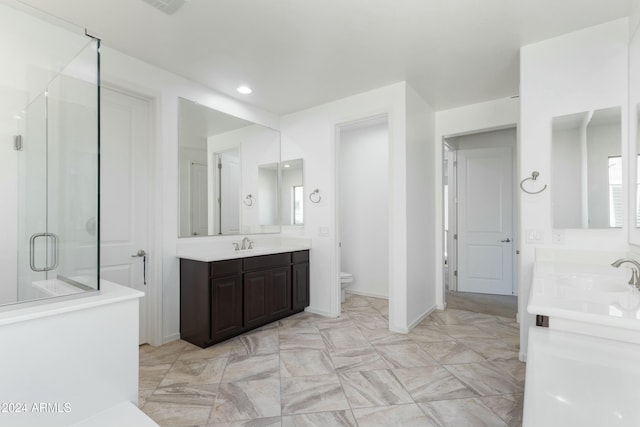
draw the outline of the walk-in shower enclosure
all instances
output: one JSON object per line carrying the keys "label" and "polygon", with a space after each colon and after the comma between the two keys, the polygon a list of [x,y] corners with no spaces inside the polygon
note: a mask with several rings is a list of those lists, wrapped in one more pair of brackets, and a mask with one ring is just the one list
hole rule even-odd
{"label": "walk-in shower enclosure", "polygon": [[85,34],[85,30],[62,23],[13,1],[0,0],[0,184],[0,270],[3,275],[0,282],[0,306],[84,293],[99,290],[99,40]]}

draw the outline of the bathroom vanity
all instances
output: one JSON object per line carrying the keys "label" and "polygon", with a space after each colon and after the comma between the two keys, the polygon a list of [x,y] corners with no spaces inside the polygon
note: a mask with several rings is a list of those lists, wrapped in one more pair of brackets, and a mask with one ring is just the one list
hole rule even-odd
{"label": "bathroom vanity", "polygon": [[549,319],[543,327],[531,327],[529,331],[527,367],[523,417],[523,426],[569,426],[594,427],[607,426],[634,427],[640,424],[640,391],[637,386],[640,381],[640,366],[637,362],[640,358],[640,292],[627,284],[630,270],[613,268],[609,263],[627,254],[601,256],[608,262],[592,263],[576,263],[591,256],[586,250],[576,254],[571,262],[537,260],[535,264],[528,308],[529,313]]}
{"label": "bathroom vanity", "polygon": [[238,258],[213,260],[200,258],[180,256],[180,331],[182,339],[204,348],[245,332],[302,311],[309,305],[309,250],[298,250],[260,255],[250,251],[242,251],[237,254]]}

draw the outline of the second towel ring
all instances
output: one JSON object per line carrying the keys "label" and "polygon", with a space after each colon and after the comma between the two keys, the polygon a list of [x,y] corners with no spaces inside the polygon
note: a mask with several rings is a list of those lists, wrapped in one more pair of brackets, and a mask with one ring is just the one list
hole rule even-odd
{"label": "second towel ring", "polygon": [[313,203],[318,203],[321,201],[321,197],[319,189],[315,189],[309,196],[310,201]]}
{"label": "second towel ring", "polygon": [[539,175],[539,171],[533,171],[530,177],[524,178],[520,183],[520,187],[525,193],[532,194],[538,194],[545,190],[547,187],[546,183],[540,190],[536,191],[530,191],[525,189],[523,185],[524,182],[529,180],[534,181],[536,181]]}
{"label": "second towel ring", "polygon": [[254,200],[252,194],[248,194],[243,201],[244,204],[249,207],[254,205]]}

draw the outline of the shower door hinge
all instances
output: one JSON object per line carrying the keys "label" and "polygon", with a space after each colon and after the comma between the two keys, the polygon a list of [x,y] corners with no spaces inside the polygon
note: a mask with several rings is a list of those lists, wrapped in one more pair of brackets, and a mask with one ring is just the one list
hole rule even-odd
{"label": "shower door hinge", "polygon": [[457,240],[458,236],[457,234],[454,234],[453,237],[454,240]]}
{"label": "shower door hinge", "polygon": [[21,151],[23,147],[23,139],[22,135],[14,135],[13,139],[14,143],[14,150],[19,151]]}
{"label": "shower door hinge", "polygon": [[455,269],[453,273],[454,277],[457,277],[458,273],[457,269],[456,271]]}

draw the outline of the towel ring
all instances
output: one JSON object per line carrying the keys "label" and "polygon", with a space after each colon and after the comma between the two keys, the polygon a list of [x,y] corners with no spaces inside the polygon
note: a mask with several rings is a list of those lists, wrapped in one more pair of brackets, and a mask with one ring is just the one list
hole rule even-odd
{"label": "towel ring", "polygon": [[243,201],[243,203],[247,206],[253,206],[254,202],[254,200],[252,194],[248,194]]}
{"label": "towel ring", "polygon": [[525,189],[523,185],[523,183],[529,180],[534,181],[536,181],[539,175],[539,171],[533,171],[530,177],[524,178],[520,183],[520,187],[525,193],[532,194],[538,194],[545,190],[547,187],[546,183],[539,191],[530,191]]}
{"label": "towel ring", "polygon": [[320,189],[315,189],[309,196],[310,201],[313,203],[319,203],[321,200],[321,196],[319,190]]}

